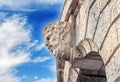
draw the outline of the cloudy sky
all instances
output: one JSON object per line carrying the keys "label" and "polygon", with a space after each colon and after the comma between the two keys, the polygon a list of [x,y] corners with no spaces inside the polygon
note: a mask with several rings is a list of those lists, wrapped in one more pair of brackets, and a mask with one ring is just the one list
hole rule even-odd
{"label": "cloudy sky", "polygon": [[55,62],[54,58],[48,49],[44,46],[43,29],[46,26],[50,23],[52,23],[59,20],[61,11],[64,1],[65,0],[6,0],[0,0],[0,82],[56,82],[56,73]]}

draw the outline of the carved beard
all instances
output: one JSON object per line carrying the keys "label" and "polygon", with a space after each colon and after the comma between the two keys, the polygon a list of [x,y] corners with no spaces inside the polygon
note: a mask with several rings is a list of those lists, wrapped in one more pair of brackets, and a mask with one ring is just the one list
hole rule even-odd
{"label": "carved beard", "polygon": [[[51,51],[56,59],[59,59],[63,57],[64,54],[67,60],[70,58],[68,56],[70,55],[70,51],[69,51],[72,47],[73,43],[72,40],[73,40],[72,36],[72,32],[69,31],[69,32],[64,33],[64,35],[60,35],[61,39],[60,37],[57,41],[58,41],[58,44],[53,45],[55,44],[51,45],[50,44],[49,42],[48,47],[50,51]],[[54,32],[53,31],[53,33],[54,33]],[[51,36],[52,36],[52,35],[51,34]],[[58,35],[58,37],[59,37],[59,36]],[[55,40],[54,39],[54,41],[55,41]]]}
{"label": "carved beard", "polygon": [[58,55],[58,50],[56,48],[54,51],[53,49],[53,54],[56,59]]}
{"label": "carved beard", "polygon": [[[65,24],[59,23],[58,24],[56,23],[52,25],[49,25],[45,30],[45,34],[46,38],[45,36],[46,41],[47,41],[50,43],[46,46],[48,46],[48,48],[53,54],[55,58],[61,58],[64,54],[66,57],[66,59],[69,59],[70,51],[69,50],[73,47],[73,43],[74,39],[73,41],[74,37],[74,29],[72,25],[68,23],[63,23]],[[48,36],[49,39],[47,39]]]}

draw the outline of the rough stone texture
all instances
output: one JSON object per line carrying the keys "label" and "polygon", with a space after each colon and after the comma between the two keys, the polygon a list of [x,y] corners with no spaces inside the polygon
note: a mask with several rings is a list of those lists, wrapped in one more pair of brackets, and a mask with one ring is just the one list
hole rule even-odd
{"label": "rough stone texture", "polygon": [[[45,29],[44,36],[45,34],[45,45],[49,47],[48,48],[53,54],[57,61],[57,74],[58,82],[69,82],[68,78],[69,79],[71,79],[71,75],[77,78],[77,75],[73,73],[75,72],[72,70],[75,70],[71,68],[71,61],[75,58],[81,58],[82,55],[81,54],[77,48],[75,46],[75,32],[72,24],[71,23],[63,22],[56,22],[56,23],[48,25]],[[70,81],[73,82],[75,81]]]}
{"label": "rough stone texture", "polygon": [[80,74],[79,74],[78,78],[79,77],[77,82],[106,82],[106,78],[104,77],[99,77],[87,76]]}
{"label": "rough stone texture", "polygon": [[69,61],[69,60],[73,58],[70,57],[78,57],[82,54],[78,52],[80,51],[76,49],[78,48],[75,48],[75,33],[73,25],[71,23],[63,22],[56,22],[56,23],[48,25],[45,29],[44,35],[45,37],[45,45],[49,47],[47,48],[52,52],[56,59],[63,58],[61,57],[65,56],[65,59]]}
{"label": "rough stone texture", "polygon": [[[71,61],[69,61],[65,59],[63,57],[64,63],[63,73],[64,77],[63,78],[64,80],[60,82],[64,82],[105,82],[107,78],[107,82],[118,82],[120,81],[120,0],[66,0],[64,5],[61,17],[60,22],[64,22],[64,24],[71,22],[68,24],[72,24],[72,28],[71,26],[68,26],[69,30],[69,32],[72,31],[74,36],[70,36],[72,37],[71,43],[69,43],[70,46],[71,47],[66,50],[65,46],[67,45],[59,44],[59,46],[63,46],[57,51],[61,51],[60,52],[60,54],[56,54],[53,52],[55,49],[59,49],[58,47],[58,43],[56,43],[56,46],[51,50],[51,48],[47,45],[49,49],[52,51],[55,56],[56,57],[56,55],[60,55],[58,57],[62,55],[62,53],[61,49],[66,51],[62,51],[65,53],[67,50],[67,56],[68,60],[70,57]],[[105,67],[106,77],[102,78],[97,75],[97,80],[95,81],[95,77],[91,78],[94,79],[94,80],[91,81],[88,77],[92,76],[91,75],[87,77],[82,74],[81,76],[82,71],[80,67],[78,71],[76,68],[72,68],[72,60],[76,60],[73,58],[82,57],[82,58],[86,57],[89,52],[93,52],[92,51],[99,53],[102,59],[104,64],[103,66]],[[61,24],[56,24],[55,28],[58,27],[65,30],[66,31]],[[52,31],[51,30],[51,34],[55,34],[55,36],[51,35],[51,37],[61,36],[62,35],[56,34]],[[45,30],[45,39],[47,35],[48,36],[49,36],[47,30]],[[52,45],[55,45],[54,39],[52,42],[51,40]],[[51,29],[52,29],[54,25],[53,23],[53,26],[47,26]],[[63,40],[68,41],[68,37]],[[60,41],[61,39],[57,37],[57,40]],[[58,30],[58,34],[60,32],[60,30]],[[87,81],[85,81],[85,78],[87,78]],[[67,37],[70,35],[66,35]],[[68,61],[67,63],[64,62]],[[95,65],[94,62],[93,65]],[[73,72],[74,70],[74,74]],[[72,81],[71,79],[72,77]]]}

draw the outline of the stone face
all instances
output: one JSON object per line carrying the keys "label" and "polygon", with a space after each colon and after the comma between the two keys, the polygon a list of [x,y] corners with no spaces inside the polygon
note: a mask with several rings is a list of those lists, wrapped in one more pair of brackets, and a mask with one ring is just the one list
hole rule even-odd
{"label": "stone face", "polygon": [[[120,80],[120,53],[120,0],[66,0],[63,9],[61,17],[60,22],[52,24],[47,27],[44,32],[45,38],[45,42],[49,49],[57,59],[61,59],[56,61],[58,61],[62,60],[59,65],[63,65],[62,70],[63,72],[61,76],[63,80],[57,82],[99,82],[106,82],[106,78],[108,82],[119,82]],[[87,67],[89,68],[90,61],[92,61],[94,68],[95,64],[97,67],[96,66],[97,70],[100,67],[96,65],[97,64],[92,60],[84,60],[85,56],[86,57],[91,58],[91,56],[89,57],[87,53],[94,52],[98,53],[101,58],[101,63],[103,63],[100,70],[99,71],[103,70],[107,73],[105,73],[105,77],[102,78],[97,75],[98,74],[94,75],[97,77],[85,76],[83,73],[83,69],[74,67],[72,67],[73,63],[73,61],[76,61],[76,58],[83,58],[83,59],[78,61],[82,64],[76,63],[74,64],[78,64],[78,66],[82,65],[83,67]],[[85,74],[87,74],[91,72],[91,74],[96,73],[95,70],[90,71],[90,69],[87,69]],[[99,60],[96,56],[92,56],[92,58],[97,58],[96,61],[100,61]],[[56,69],[59,70],[59,67]],[[102,68],[105,67],[105,69]],[[60,78],[59,75],[58,78]],[[89,63],[84,63],[87,62]],[[93,79],[95,80],[90,80]]]}
{"label": "stone face", "polygon": [[75,53],[77,57],[77,55],[81,55],[77,49],[76,50],[74,43],[75,45],[75,33],[73,25],[71,23],[63,22],[56,22],[58,23],[51,24],[46,27],[45,30],[44,34],[45,38],[45,45],[49,47],[47,48],[52,52],[55,57],[56,58],[58,59],[64,56],[65,56],[65,59],[69,61],[71,58],[71,57],[73,53],[75,57]]}
{"label": "stone face", "polygon": [[[45,45],[49,47],[48,48],[53,54],[57,61],[57,74],[58,82],[68,82],[69,77],[69,73],[71,72],[68,72],[75,69],[72,69],[71,66],[71,62],[70,64],[70,66],[69,64],[67,68],[66,66],[67,66],[66,64],[68,60],[68,63],[70,62],[75,58],[77,57],[79,58],[81,57],[81,53],[79,51],[75,46],[74,43],[75,45],[75,32],[72,24],[71,23],[63,22],[56,22],[58,23],[51,24],[46,27],[44,32],[45,40]],[[67,69],[70,71],[66,71]]]}

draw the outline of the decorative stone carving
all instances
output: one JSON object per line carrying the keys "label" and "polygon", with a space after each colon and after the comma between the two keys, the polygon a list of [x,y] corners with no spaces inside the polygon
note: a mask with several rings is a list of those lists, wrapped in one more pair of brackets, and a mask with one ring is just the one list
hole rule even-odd
{"label": "decorative stone carving", "polygon": [[[71,75],[76,73],[71,73],[74,72],[70,70],[75,70],[69,65],[69,67],[67,69],[70,71],[66,72],[65,61],[71,62],[70,65],[72,62],[74,58],[81,58],[82,56],[80,52],[79,52],[75,46],[75,32],[74,28],[72,24],[67,22],[56,22],[56,23],[48,25],[45,29],[44,32],[45,41],[45,45],[49,47],[48,48],[53,54],[56,59],[57,65],[57,76],[58,82],[67,82],[71,79],[73,79],[67,75],[72,74],[69,76],[76,76],[76,79],[74,80],[77,80],[77,74],[78,76],[77,72],[76,75]],[[66,81],[65,78],[68,78]]]}
{"label": "decorative stone carving", "polygon": [[[48,47],[53,53],[53,54],[57,59],[57,71],[59,74],[57,78],[59,79],[58,82],[94,82],[92,81],[96,82],[105,82],[107,78],[107,82],[116,82],[120,81],[119,77],[120,75],[120,67],[119,63],[120,53],[120,0],[65,0],[65,5],[64,3],[63,9],[60,20],[58,21],[67,21],[65,22],[58,22],[51,25],[45,28],[45,43]],[[98,79],[93,79],[95,78],[93,76],[91,79],[87,76],[83,75],[80,74],[84,72],[80,69],[78,79],[77,81],[73,80],[76,76],[78,74],[74,75],[76,74],[75,70],[71,67],[75,65],[72,61],[73,60],[77,61],[76,60],[77,57],[79,62],[80,61],[76,66],[81,66],[80,62],[81,64],[83,61],[84,65],[83,64],[82,67],[86,66],[86,68],[94,68],[88,66],[93,59],[98,57],[96,55],[92,53],[92,59],[92,60],[87,60],[86,63],[85,63],[84,59],[86,56],[91,58],[91,56],[88,56],[88,53],[93,52],[93,51],[99,54],[99,55],[103,61],[103,67],[101,67],[100,71],[104,69],[102,68],[105,67],[105,79],[102,78],[102,79],[97,76]],[[90,72],[90,78],[92,74],[92,71],[88,71],[91,69],[87,69],[85,73],[86,73]],[[98,67],[95,62],[91,65],[94,65]],[[83,56],[84,58],[80,58],[78,57]],[[94,70],[93,71],[93,73],[97,73]],[[70,22],[73,24],[68,23],[66,22]],[[73,70],[75,72],[73,75]],[[88,64],[87,67],[85,64]]]}
{"label": "decorative stone carving", "polygon": [[45,29],[44,31],[45,41],[45,45],[49,47],[47,48],[52,52],[56,59],[61,59],[64,55],[65,59],[66,60],[70,61],[71,60],[75,58],[73,57],[80,57],[81,55],[77,49],[75,47],[75,32],[74,28],[72,24],[67,22],[56,22],[56,23],[48,25]]}

